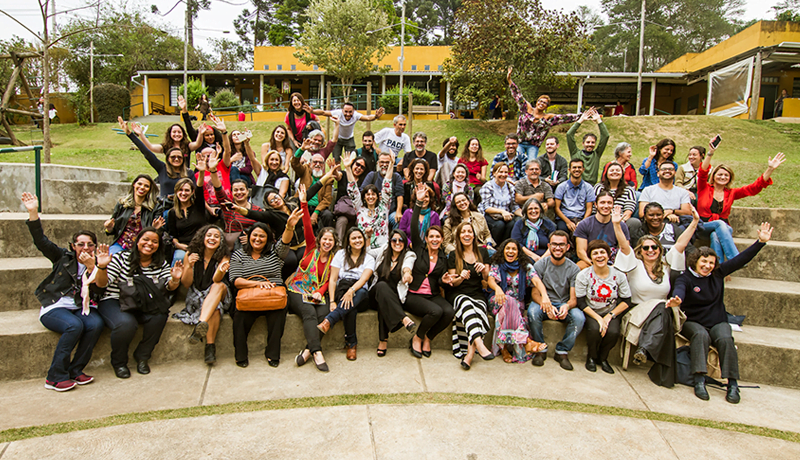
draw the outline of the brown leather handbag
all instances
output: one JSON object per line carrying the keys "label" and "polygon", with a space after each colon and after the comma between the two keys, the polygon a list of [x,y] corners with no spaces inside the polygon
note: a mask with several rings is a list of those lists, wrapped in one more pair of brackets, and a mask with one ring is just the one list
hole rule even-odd
{"label": "brown leather handbag", "polygon": [[[287,293],[284,286],[276,286],[270,289],[265,289],[258,287],[244,288],[239,290],[236,299],[236,308],[240,311],[264,311],[279,310],[285,308],[287,304]],[[267,278],[257,274],[246,279],[251,280],[268,282]]]}

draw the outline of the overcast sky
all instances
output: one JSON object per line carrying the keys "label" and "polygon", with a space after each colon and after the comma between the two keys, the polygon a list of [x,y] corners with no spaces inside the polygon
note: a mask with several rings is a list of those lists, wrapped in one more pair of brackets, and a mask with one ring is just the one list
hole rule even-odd
{"label": "overcast sky", "polygon": [[[211,10],[201,11],[195,25],[199,30],[195,30],[195,43],[209,52],[207,41],[210,38],[228,37],[235,40],[236,36],[233,30],[233,20],[241,13],[242,9],[253,6],[249,0],[211,0]],[[35,32],[41,32],[42,28],[41,15],[35,0],[0,0],[0,9],[8,13]],[[756,19],[772,19],[774,15],[770,8],[780,0],[746,0],[745,20]],[[550,9],[562,9],[566,11],[572,11],[580,5],[588,5],[599,13],[601,9],[601,0],[542,0],[544,7]],[[15,35],[31,40],[32,34],[0,13],[1,21],[0,38],[7,39]],[[169,14],[162,19],[166,25],[177,32],[183,24],[185,7],[181,3]],[[138,4],[148,6],[154,3],[163,14],[169,11],[180,0],[129,0],[127,4]],[[55,0],[58,12],[97,2],[87,0]],[[68,22],[70,15],[79,15],[83,17],[93,17],[91,9],[57,15],[57,22]],[[222,30],[229,30],[230,34],[223,34]]]}

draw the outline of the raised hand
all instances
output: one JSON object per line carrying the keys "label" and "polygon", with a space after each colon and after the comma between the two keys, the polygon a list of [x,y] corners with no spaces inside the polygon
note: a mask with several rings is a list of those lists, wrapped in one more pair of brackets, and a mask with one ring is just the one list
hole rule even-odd
{"label": "raised hand", "polygon": [[416,197],[417,201],[423,201],[426,197],[428,193],[428,187],[423,183],[418,183],[416,186],[415,193],[416,191]]}
{"label": "raised hand", "polygon": [[[144,132],[142,126],[137,122],[132,122],[128,125],[130,125],[132,130],[137,136],[142,137],[144,136]],[[128,132],[125,133],[128,134]]]}
{"label": "raised hand", "polygon": [[181,279],[183,272],[183,261],[179,260],[175,264],[171,269],[171,275],[172,279],[179,280]]}
{"label": "raised hand", "polygon": [[195,264],[199,261],[200,257],[198,253],[193,253],[188,256],[187,260],[188,268],[193,268]]}
{"label": "raised hand", "polygon": [[216,128],[220,131],[226,131],[226,126],[224,120],[223,120],[212,114],[208,117],[214,122]]}
{"label": "raised hand", "polygon": [[509,81],[513,70],[513,66],[509,66],[507,72],[507,78]]}
{"label": "raised hand", "polygon": [[772,169],[777,169],[780,165],[786,161],[786,157],[785,156],[782,152],[778,152],[774,158],[773,157],[769,157],[768,162],[768,167]]}
{"label": "raised hand", "polygon": [[377,119],[378,118],[385,114],[385,109],[382,107],[381,107],[376,111],[375,115]]}
{"label": "raised hand", "polygon": [[96,253],[96,263],[99,268],[103,269],[107,267],[110,262],[112,258],[109,251],[109,246],[105,244],[101,244],[97,246]]}
{"label": "raised hand", "polygon": [[294,228],[301,219],[303,215],[303,213],[302,209],[298,208],[293,211],[292,212],[287,221],[287,228]]}
{"label": "raised hand", "polygon": [[344,168],[346,169],[351,167],[356,158],[356,152],[354,151],[347,155],[343,155],[342,158],[342,163]]}
{"label": "raised hand", "polygon": [[115,224],[115,220],[114,218],[110,218],[104,222],[104,228],[108,234],[109,233],[114,230]]}
{"label": "raised hand", "polygon": [[85,266],[88,272],[91,273],[95,266],[95,260],[94,251],[90,252],[81,252],[78,256],[78,261]]}
{"label": "raised hand", "polygon": [[311,148],[312,144],[310,139],[306,138],[307,139],[303,139],[302,144],[300,148],[305,151],[309,150]]}
{"label": "raised hand", "polygon": [[649,156],[650,158],[654,158],[656,156],[657,150],[656,146],[654,145],[653,145],[649,147]]}
{"label": "raised hand", "polygon": [[205,155],[201,152],[197,152],[196,157],[196,168],[197,170],[202,172],[206,171],[207,168],[206,159]]}
{"label": "raised hand", "polygon": [[758,240],[763,243],[768,242],[771,238],[773,227],[767,222],[763,222],[760,227],[758,231]]}
{"label": "raised hand", "polygon": [[307,202],[307,197],[306,188],[304,184],[300,184],[298,187],[298,195],[300,202],[304,202],[303,203]]}
{"label": "raised hand", "polygon": [[695,223],[699,222],[700,218],[699,214],[697,210],[694,206],[690,205],[691,213],[693,220],[694,224]]}
{"label": "raised hand", "polygon": [[215,151],[211,153],[210,152],[207,162],[207,167],[210,172],[215,171],[218,165],[220,160],[219,157],[219,152]]}
{"label": "raised hand", "polygon": [[26,209],[29,213],[38,212],[38,198],[34,195],[28,192],[24,192],[21,198],[24,205]]}
{"label": "raised hand", "polygon": [[602,115],[598,112],[596,108],[593,108],[593,112],[591,116],[591,119],[594,121],[599,123],[602,119]]}
{"label": "raised hand", "polygon": [[612,224],[620,224],[622,221],[622,206],[618,205],[615,205],[612,210],[611,217]]}
{"label": "raised hand", "polygon": [[180,108],[181,112],[187,112],[187,105],[186,101],[181,94],[177,98],[178,107]]}
{"label": "raised hand", "polygon": [[127,122],[120,116],[118,116],[118,123],[120,127],[125,133],[126,135],[130,134],[131,131],[129,127]]}

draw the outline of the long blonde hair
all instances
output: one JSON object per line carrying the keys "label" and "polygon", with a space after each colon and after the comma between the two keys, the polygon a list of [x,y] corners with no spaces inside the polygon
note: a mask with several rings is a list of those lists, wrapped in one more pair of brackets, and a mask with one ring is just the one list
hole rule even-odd
{"label": "long blonde hair", "polygon": [[652,272],[659,280],[663,278],[664,274],[664,265],[663,258],[665,255],[664,249],[658,238],[652,235],[645,235],[640,238],[634,250],[635,256],[640,260],[642,260],[641,252],[645,241],[652,241],[659,247],[659,256],[656,260]]}
{"label": "long blonde hair", "polygon": [[135,208],[136,205],[134,193],[135,193],[134,186],[141,179],[146,179],[150,185],[150,189],[143,202],[142,207],[152,210],[155,209],[156,203],[157,201],[158,189],[152,178],[146,174],[139,174],[131,183],[128,194],[122,197],[118,200],[120,204],[127,208]]}
{"label": "long blonde hair", "polygon": [[[475,234],[475,229],[470,222],[461,222],[456,228],[454,232],[455,238],[456,271],[460,273],[463,269],[464,265],[464,249],[463,244],[461,241],[461,232],[464,227],[469,226],[473,231],[474,236]],[[476,258],[476,262],[483,262],[477,241],[477,237],[473,238],[471,249]]]}
{"label": "long blonde hair", "polygon": [[[176,182],[174,190],[173,201],[173,207],[171,211],[175,213],[176,217],[181,218],[185,217],[180,211],[180,201],[178,197],[178,191],[186,184],[192,185],[193,194],[190,199],[190,203],[193,203],[196,198],[197,189],[194,185],[194,181],[187,177],[188,178],[183,178]],[[201,189],[199,193],[203,193]]]}

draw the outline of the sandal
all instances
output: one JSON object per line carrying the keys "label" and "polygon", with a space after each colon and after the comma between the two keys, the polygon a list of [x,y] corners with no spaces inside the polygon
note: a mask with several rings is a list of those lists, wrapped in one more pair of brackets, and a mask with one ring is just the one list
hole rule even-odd
{"label": "sandal", "polygon": [[377,356],[380,357],[385,357],[387,352],[387,349],[382,349],[378,348],[376,351]]}
{"label": "sandal", "polygon": [[505,363],[509,363],[513,362],[513,359],[511,355],[505,347],[501,349],[502,353],[502,357]]}

